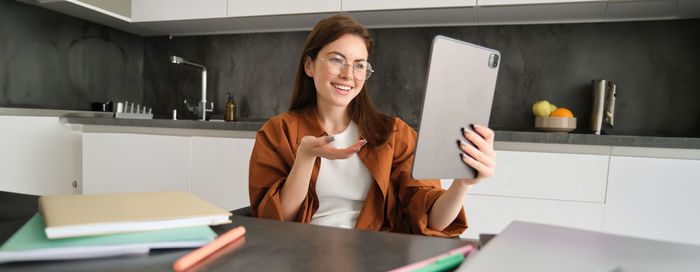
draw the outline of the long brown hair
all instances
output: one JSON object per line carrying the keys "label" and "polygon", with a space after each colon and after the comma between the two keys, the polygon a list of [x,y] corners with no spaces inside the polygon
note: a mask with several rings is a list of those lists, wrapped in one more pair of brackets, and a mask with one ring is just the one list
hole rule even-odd
{"label": "long brown hair", "polygon": [[[356,34],[364,40],[367,48],[368,58],[372,51],[374,42],[366,28],[352,18],[341,15],[335,15],[318,22],[306,40],[299,63],[289,110],[293,111],[300,110],[315,106],[317,102],[315,85],[312,78],[306,75],[304,68],[306,56],[315,61],[320,50],[325,46],[346,34]],[[367,90],[366,81],[358,95],[348,104],[348,112],[350,119],[358,125],[361,133],[367,140],[369,145],[376,147],[383,145],[388,139],[393,129],[394,119],[377,111],[371,103]]]}

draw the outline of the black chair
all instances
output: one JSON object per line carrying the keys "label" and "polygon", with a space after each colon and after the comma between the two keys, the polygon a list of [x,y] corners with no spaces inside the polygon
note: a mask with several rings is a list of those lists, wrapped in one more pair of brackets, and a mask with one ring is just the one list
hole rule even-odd
{"label": "black chair", "polygon": [[242,216],[252,217],[252,214],[250,206],[246,206],[246,207],[241,208],[231,211],[231,212],[233,215]]}

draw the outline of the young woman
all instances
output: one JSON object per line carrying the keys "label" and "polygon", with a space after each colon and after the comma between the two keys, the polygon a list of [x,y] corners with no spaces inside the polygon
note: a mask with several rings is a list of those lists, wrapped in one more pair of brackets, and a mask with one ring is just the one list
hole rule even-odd
{"label": "young woman", "polygon": [[378,113],[371,104],[365,82],[371,76],[372,70],[368,60],[373,47],[373,42],[367,30],[357,22],[346,16],[337,15],[318,22],[307,39],[299,64],[289,111],[272,118],[258,131],[250,162],[249,175],[250,202],[253,216],[272,219],[369,230],[402,232],[447,237],[459,235],[468,227],[462,204],[471,186],[490,176],[495,168],[495,153],[493,149],[493,131],[483,126],[474,125],[474,132],[464,128],[464,137],[477,147],[465,143],[454,147],[463,150],[462,161],[480,172],[475,179],[454,181],[448,190],[441,189],[440,180],[413,180],[410,174],[416,138],[416,132],[401,120]]}

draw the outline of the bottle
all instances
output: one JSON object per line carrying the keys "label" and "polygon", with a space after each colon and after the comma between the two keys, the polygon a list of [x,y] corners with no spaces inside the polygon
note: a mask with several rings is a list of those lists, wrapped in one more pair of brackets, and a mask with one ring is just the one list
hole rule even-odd
{"label": "bottle", "polygon": [[236,105],[233,100],[233,97],[231,93],[227,93],[228,95],[228,100],[226,104],[225,121],[235,121],[236,109]]}

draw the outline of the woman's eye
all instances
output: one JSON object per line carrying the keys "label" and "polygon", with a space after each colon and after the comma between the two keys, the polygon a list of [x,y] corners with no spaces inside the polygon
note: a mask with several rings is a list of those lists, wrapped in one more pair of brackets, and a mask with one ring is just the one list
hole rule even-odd
{"label": "woman's eye", "polygon": [[340,58],[330,58],[330,61],[333,63],[343,64],[344,62],[344,60]]}
{"label": "woman's eye", "polygon": [[358,63],[354,65],[354,68],[357,69],[365,69],[366,65],[363,63]]}

